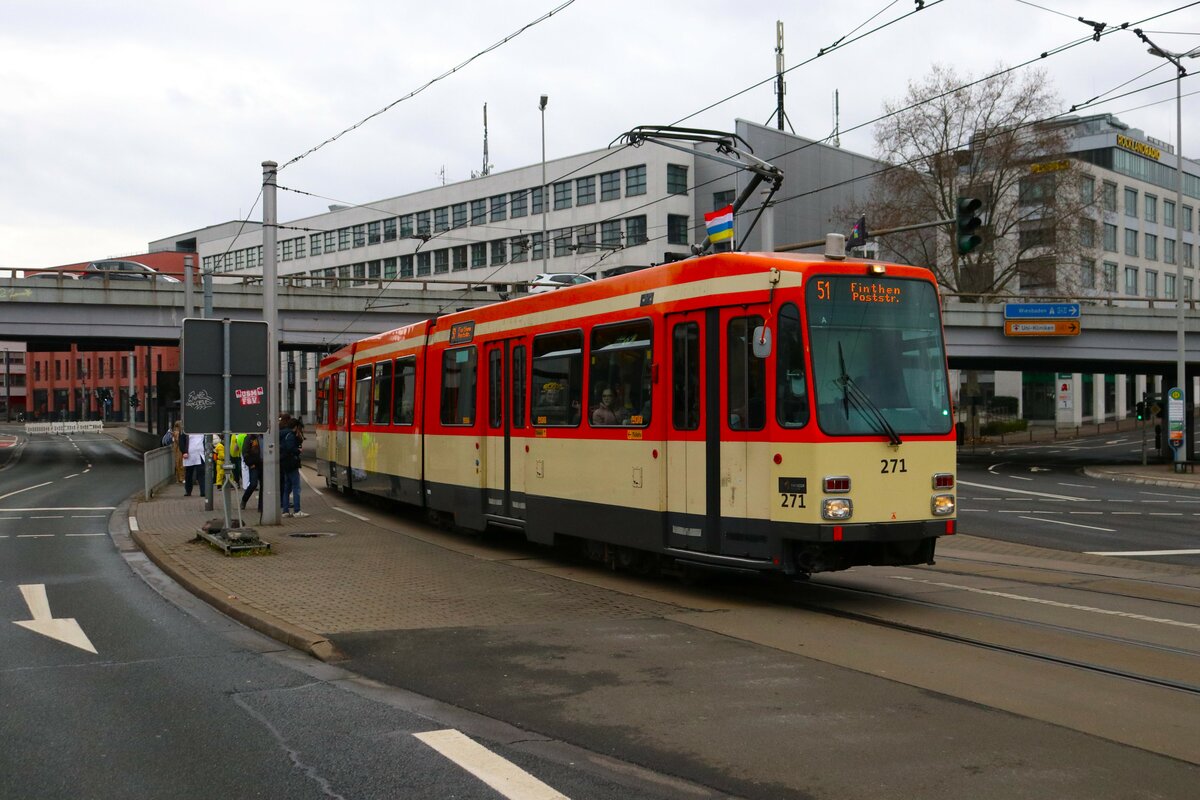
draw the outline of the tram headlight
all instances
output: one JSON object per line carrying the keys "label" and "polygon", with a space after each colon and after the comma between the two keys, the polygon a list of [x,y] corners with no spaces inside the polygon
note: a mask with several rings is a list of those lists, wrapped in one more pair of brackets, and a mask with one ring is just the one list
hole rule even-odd
{"label": "tram headlight", "polygon": [[956,504],[955,497],[953,494],[936,494],[931,497],[931,511],[934,516],[947,516],[954,513]]}
{"label": "tram headlight", "polygon": [[852,501],[849,497],[835,497],[833,498],[824,498],[822,502],[821,511],[822,518],[826,520],[845,520],[850,518],[853,512]]}

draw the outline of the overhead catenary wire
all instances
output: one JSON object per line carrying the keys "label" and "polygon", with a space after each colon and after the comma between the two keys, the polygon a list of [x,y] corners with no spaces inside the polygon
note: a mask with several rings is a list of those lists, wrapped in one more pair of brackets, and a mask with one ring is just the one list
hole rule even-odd
{"label": "overhead catenary wire", "polygon": [[[975,85],[977,83],[996,77],[1031,64],[1070,49],[1093,39],[1095,37],[1088,36],[1080,39],[1071,41],[1054,49],[1043,52],[1038,57],[1034,58],[1010,68],[994,73],[993,74],[948,91],[947,94]],[[916,9],[896,19],[875,28],[860,36],[845,42],[845,36],[832,46],[822,51],[819,55],[827,54],[835,49],[839,49],[863,38],[896,22],[922,9]],[[606,153],[598,158],[567,172],[562,174],[546,184],[548,186],[555,182],[559,182],[564,179],[580,172],[620,151],[619,148],[609,153]],[[924,103],[937,99],[935,96],[913,104],[905,108],[897,109],[891,112],[867,121],[846,130],[851,131],[870,125],[894,115],[916,107]],[[708,106],[684,118],[679,121],[684,121],[696,115],[712,108],[749,91],[768,82],[772,78],[768,78],[728,97],[722,100]],[[655,199],[634,208],[623,210],[619,215],[615,215],[599,221],[600,222],[612,221],[621,217],[626,217],[632,212],[648,207],[657,202],[661,202],[668,198],[664,197]],[[784,198],[778,202],[796,197],[805,196],[852,182],[853,181],[844,181],[811,190]],[[1176,12],[1190,7],[1198,3],[1190,3],[1175,9],[1170,10],[1147,18],[1143,22],[1163,17]],[[790,154],[811,146],[815,144],[819,144],[824,140],[815,140],[783,153],[779,156]],[[1132,25],[1142,23],[1125,23],[1124,25],[1114,26],[1106,31],[1104,35],[1107,35],[1126,28]],[[1104,95],[1101,95],[1085,103],[1072,107],[1071,111],[1077,110],[1093,103]],[[452,230],[459,230],[459,228],[451,228],[446,231],[442,231],[435,234],[431,235],[430,239],[435,239],[446,234]],[[511,261],[509,261],[504,264],[497,266],[489,275],[494,275]],[[809,60],[796,65],[788,70],[789,72],[809,63],[814,59]],[[711,181],[707,181],[704,185],[726,178],[730,175],[719,176]],[[611,251],[604,254],[596,263],[601,262],[611,254]],[[515,230],[520,234],[527,232],[522,227]],[[549,247],[550,241],[543,242],[543,247]],[[503,227],[499,230],[512,231],[512,228]],[[484,227],[495,230],[499,226],[486,226]],[[935,0],[930,6],[941,2],[943,0]],[[647,241],[654,241],[663,237],[656,237],[653,239],[647,239]],[[549,197],[545,197],[542,202],[549,202]],[[384,213],[392,213],[381,209],[376,209]],[[469,243],[476,243],[475,240],[465,240]],[[457,239],[457,237],[451,237],[447,236],[446,239]],[[372,206],[367,205],[357,206],[370,208]],[[1133,81],[1128,81],[1120,86],[1126,85]],[[864,177],[870,176],[863,176],[853,180],[860,180]],[[700,185],[695,185],[693,189],[700,188]],[[902,165],[896,165],[888,168],[895,168]],[[594,266],[584,268],[587,269],[594,268]],[[861,25],[854,30],[861,29]],[[535,230],[529,233],[536,233]],[[945,96],[940,94],[938,97]],[[1120,96],[1128,96],[1128,94]],[[1056,118],[1052,116],[1050,119]],[[1138,80],[1136,78],[1131,80]]]}

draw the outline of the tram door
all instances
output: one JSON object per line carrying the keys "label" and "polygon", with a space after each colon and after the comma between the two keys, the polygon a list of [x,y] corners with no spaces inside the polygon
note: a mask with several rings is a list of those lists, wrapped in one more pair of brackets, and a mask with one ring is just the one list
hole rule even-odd
{"label": "tram door", "polygon": [[670,393],[668,407],[668,428],[666,448],[667,492],[667,546],[678,549],[715,552],[719,530],[717,507],[711,500],[710,483],[714,481],[719,452],[710,445],[711,424],[718,418],[710,411],[717,407],[710,395],[717,385],[716,343],[711,336],[717,329],[716,311],[673,314],[668,316]]}
{"label": "tram door", "polygon": [[486,432],[481,454],[481,484],[484,488],[484,514],[491,517],[524,519],[524,502],[514,502],[514,493],[519,498],[523,498],[523,470],[514,469],[514,446],[513,429],[523,427],[524,347],[512,339],[487,345],[486,354]]}

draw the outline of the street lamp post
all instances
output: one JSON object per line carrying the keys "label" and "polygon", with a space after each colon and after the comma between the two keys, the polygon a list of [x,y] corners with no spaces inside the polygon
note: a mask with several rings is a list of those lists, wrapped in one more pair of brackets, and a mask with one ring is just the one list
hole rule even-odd
{"label": "street lamp post", "polygon": [[549,200],[546,182],[545,120],[545,110],[548,103],[548,95],[542,94],[539,101],[539,109],[541,113],[541,156],[542,228],[542,251],[543,273],[548,272],[547,209]]}
{"label": "street lamp post", "polygon": [[[1186,52],[1176,53],[1159,48],[1139,29],[1135,29],[1134,33],[1148,45],[1150,54],[1168,59],[1176,68],[1177,120],[1176,153],[1177,179],[1175,212],[1176,232],[1176,265],[1177,345],[1176,384],[1182,393],[1185,409],[1192,388],[1187,385],[1185,340],[1183,258],[1185,252],[1182,221],[1183,215],[1182,193],[1183,179],[1183,153],[1181,141],[1182,131],[1181,78],[1187,74],[1180,59],[1200,57],[1200,47]],[[1187,459],[1186,425],[1184,438],[1174,452],[1177,472],[1181,467],[1180,462]]]}

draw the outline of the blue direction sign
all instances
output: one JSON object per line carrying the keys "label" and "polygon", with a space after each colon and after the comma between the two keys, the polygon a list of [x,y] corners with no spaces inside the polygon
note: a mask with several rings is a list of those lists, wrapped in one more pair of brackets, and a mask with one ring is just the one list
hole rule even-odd
{"label": "blue direction sign", "polygon": [[1080,303],[1005,303],[1004,319],[1079,319],[1080,315]]}

